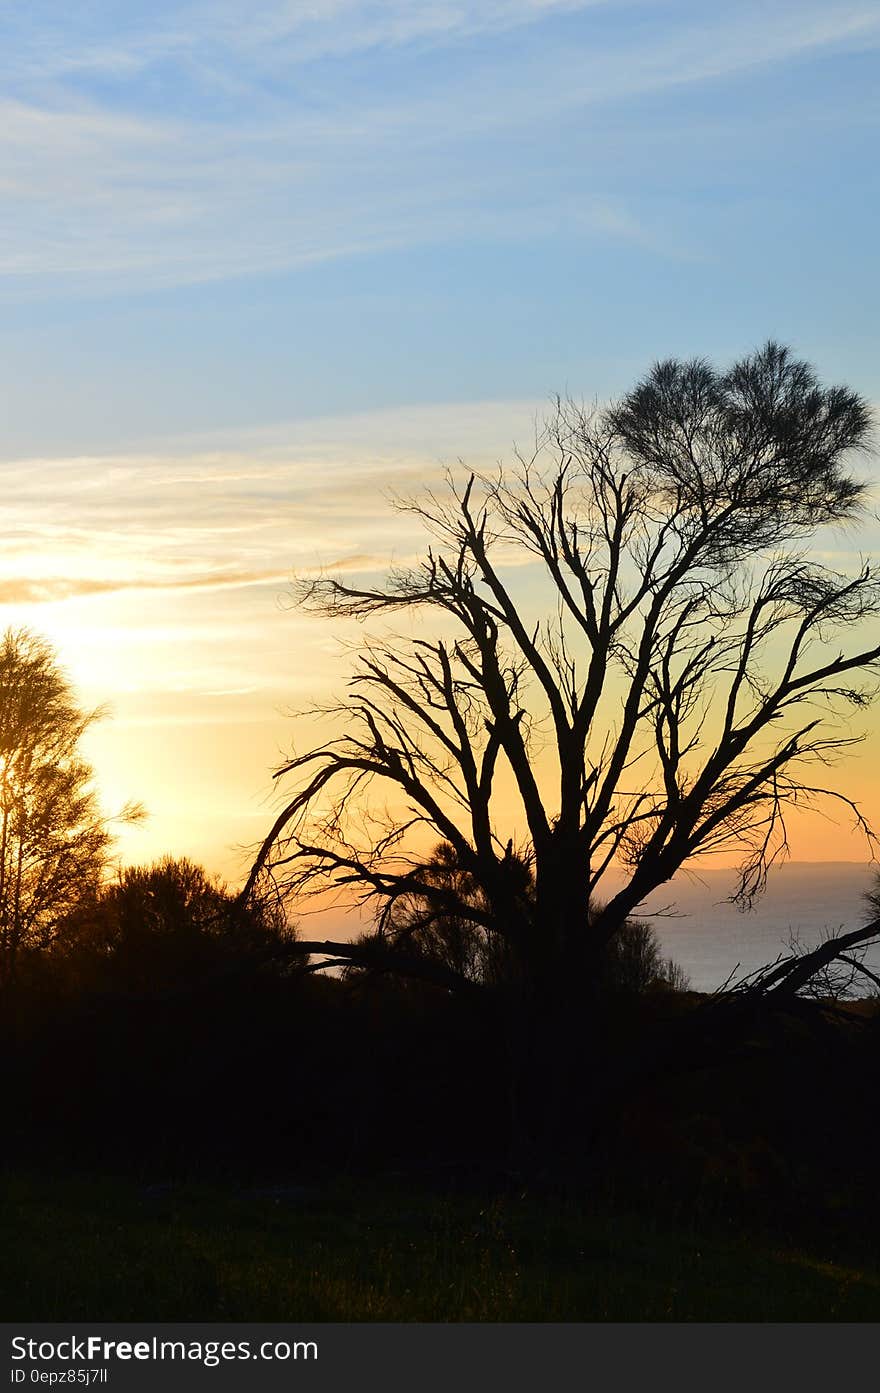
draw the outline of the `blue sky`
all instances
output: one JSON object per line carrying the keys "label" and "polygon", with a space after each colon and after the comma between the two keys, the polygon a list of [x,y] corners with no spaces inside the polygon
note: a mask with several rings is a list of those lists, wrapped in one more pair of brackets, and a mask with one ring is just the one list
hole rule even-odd
{"label": "blue sky", "polygon": [[325,638],[279,610],[279,592],[292,566],[406,555],[417,542],[390,522],[381,486],[433,478],[443,459],[483,463],[504,454],[552,392],[603,398],[625,388],[658,356],[703,354],[725,361],[774,335],[814,362],[825,379],[844,380],[880,402],[877,263],[880,9],[875,4],[777,0],[773,4],[593,0],[311,0],[301,3],[31,3],[0,3],[0,393],[4,425],[0,462],[7,540],[0,559],[0,622],[24,622],[50,635],[89,700],[110,700],[115,714],[93,746],[100,776],[115,798],[142,797],[155,815],[138,846],[181,848],[201,809],[201,832],[188,848],[210,860],[212,846],[250,840],[264,826],[267,774],[285,740],[281,707],[334,675]]}
{"label": "blue sky", "polygon": [[0,339],[7,452],[116,448],[159,435],[422,402],[544,396],[559,388],[600,395],[620,389],[657,354],[702,352],[727,356],[773,334],[870,393],[877,393],[877,151],[879,10],[869,3],[579,3],[575,0],[314,0],[310,3],[2,4],[0,174],[6,212],[0,232],[0,289],[6,305]]}

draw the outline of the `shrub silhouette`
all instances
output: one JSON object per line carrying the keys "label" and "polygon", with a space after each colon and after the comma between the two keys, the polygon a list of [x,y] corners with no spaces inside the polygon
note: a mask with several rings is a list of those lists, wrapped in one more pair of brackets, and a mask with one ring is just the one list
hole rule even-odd
{"label": "shrub silhouette", "polygon": [[224,883],[187,858],[167,856],[151,865],[123,868],[115,881],[84,897],[60,927],[55,951],[81,983],[119,991],[152,993],[197,986],[221,975],[270,966],[283,971],[305,965],[306,958],[296,953],[296,935],[278,904],[253,902],[242,912]]}

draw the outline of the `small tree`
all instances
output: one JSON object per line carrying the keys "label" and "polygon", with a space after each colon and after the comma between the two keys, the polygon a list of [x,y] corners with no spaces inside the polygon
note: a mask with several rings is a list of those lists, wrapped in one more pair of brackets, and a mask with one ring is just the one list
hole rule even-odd
{"label": "small tree", "polygon": [[[449,843],[440,843],[420,870],[420,877],[430,888],[429,894],[415,887],[388,901],[374,931],[361,935],[355,946],[361,962],[348,964],[355,974],[361,966],[383,972],[387,958],[389,971],[395,972],[402,957],[409,959],[409,975],[453,987],[461,982],[473,987],[491,987],[516,995],[522,988],[522,970],[514,947],[500,936],[491,933],[480,920],[486,909],[482,889],[458,864],[455,851]],[[534,885],[529,864],[508,846],[505,858],[505,873],[511,884],[511,893],[521,897],[533,896]]]}
{"label": "small tree", "polygon": [[686,991],[690,985],[688,975],[673,959],[664,957],[656,932],[650,924],[639,920],[627,920],[606,945],[606,958],[603,975],[603,984],[607,990],[631,994],[642,993],[655,988],[664,988],[676,991]]}
{"label": "small tree", "polygon": [[[112,836],[93,787],[93,770],[80,754],[81,739],[100,713],[82,710],[48,643],[26,630],[8,630],[0,642],[0,985],[12,982],[22,953],[47,948],[63,918],[82,896],[96,890],[104,871]],[[139,813],[131,806],[122,815],[129,819]]]}

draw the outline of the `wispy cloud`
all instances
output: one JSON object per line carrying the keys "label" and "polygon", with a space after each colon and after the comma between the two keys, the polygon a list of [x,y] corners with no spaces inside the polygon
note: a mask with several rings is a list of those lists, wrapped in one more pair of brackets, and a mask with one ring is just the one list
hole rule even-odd
{"label": "wispy cloud", "polygon": [[175,845],[215,864],[223,846],[254,841],[264,829],[269,778],[292,737],[289,709],[326,695],[344,675],[345,625],[329,626],[297,614],[289,602],[293,573],[365,574],[411,559],[424,548],[419,524],[389,507],[388,491],[411,494],[436,481],[442,459],[484,466],[508,451],[511,435],[528,436],[535,406],[528,402],[483,402],[391,410],[173,441],[145,453],[10,460],[0,463],[4,547],[0,556],[0,628],[25,624],[49,638],[88,706],[109,703],[113,715],[90,735],[90,750],[110,805],[135,796],[146,802],[153,820],[129,836],[126,855],[142,859]]}
{"label": "wispy cloud", "polygon": [[189,624],[196,606],[200,624],[214,626],[218,647],[224,643],[231,599],[206,611],[199,597],[209,592],[269,590],[269,600],[235,599],[236,612],[266,613],[295,573],[376,571],[419,551],[420,525],[390,507],[389,494],[412,496],[436,480],[442,464],[464,456],[479,467],[508,452],[512,433],[527,438],[533,422],[534,404],[486,402],[409,408],[295,423],[213,437],[178,440],[150,453],[0,461],[4,546],[0,562],[0,619],[30,618],[28,610],[88,605],[115,596],[136,631],[144,603],[167,624]]}
{"label": "wispy cloud", "polygon": [[252,4],[236,0],[206,0],[172,7],[158,3],[145,12],[132,5],[127,16],[116,14],[109,34],[101,23],[101,6],[79,16],[66,14],[54,23],[37,15],[11,19],[19,44],[15,67],[43,80],[79,73],[126,75],[172,60],[188,59],[221,81],[221,60],[233,50],[241,57],[256,56],[261,64],[305,65],[328,57],[340,58],[370,50],[456,43],[487,35],[497,36],[551,17],[597,8],[610,0],[316,0],[305,7],[299,0],[260,0]]}
{"label": "wispy cloud", "polygon": [[[877,7],[855,4],[782,3],[769,8],[748,0],[733,12],[673,3],[617,7],[611,24],[605,6],[572,0],[346,1],[248,6],[229,2],[135,10],[128,22],[100,25],[101,7],[52,28],[29,11],[7,18],[6,99],[0,110],[0,186],[15,214],[0,227],[0,274],[17,281],[20,294],[49,284],[144,288],[306,266],[322,260],[462,236],[534,236],[546,231],[547,205],[541,197],[544,130],[604,108],[821,54],[875,47],[880,39]],[[587,237],[634,240],[663,252],[663,240],[618,190],[615,170],[591,151],[592,180],[583,179],[583,149],[554,147],[553,222],[569,220]]]}

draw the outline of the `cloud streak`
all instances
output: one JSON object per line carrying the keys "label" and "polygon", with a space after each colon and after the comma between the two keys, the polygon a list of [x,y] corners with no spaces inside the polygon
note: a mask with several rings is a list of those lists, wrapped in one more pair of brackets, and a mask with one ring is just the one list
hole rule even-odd
{"label": "cloud streak", "polygon": [[59,576],[16,580],[8,579],[0,581],[0,605],[53,603],[75,598],[131,591],[205,591],[246,588],[270,584],[281,585],[289,578],[282,573],[272,570],[174,577],[159,579],[144,576],[127,579],[123,577],[84,577],[76,579]]}
{"label": "cloud streak", "polygon": [[[331,259],[468,236],[543,236],[548,215],[540,196],[546,132],[571,119],[586,129],[600,110],[825,54],[875,48],[880,40],[880,19],[872,6],[807,4],[739,5],[735,15],[678,4],[639,6],[639,25],[627,26],[628,5],[608,24],[605,5],[565,0],[499,0],[495,3],[329,0],[312,6],[217,4],[159,8],[148,22],[139,14],[112,40],[95,25],[42,29],[25,14],[11,25],[17,59],[0,112],[0,186],[17,211],[0,229],[0,272],[24,294],[64,287],[122,289],[136,280],[139,289],[301,268]],[[589,155],[598,188],[582,177],[584,151],[554,148],[558,175],[551,222],[568,219],[588,238],[637,242],[663,254],[663,239],[615,189],[616,174],[597,151]],[[169,99],[156,103],[156,83]]]}
{"label": "cloud streak", "polygon": [[[533,419],[532,403],[487,403],[403,409],[279,426],[211,440],[179,441],[148,453],[0,462],[5,542],[0,559],[0,624],[28,624],[57,638],[65,658],[103,697],[133,681],[155,693],[174,681],[192,689],[237,687],[243,661],[258,674],[262,691],[276,683],[273,634],[302,631],[313,655],[310,671],[324,667],[327,635],[295,616],[277,616],[295,574],[376,572],[420,555],[423,540],[417,520],[390,508],[389,492],[412,496],[436,481],[440,467],[437,451],[452,461],[463,454],[477,468],[508,452],[509,431],[527,437]],[[113,660],[123,649],[129,656],[120,668]],[[228,653],[234,642],[240,655],[230,663]]]}

